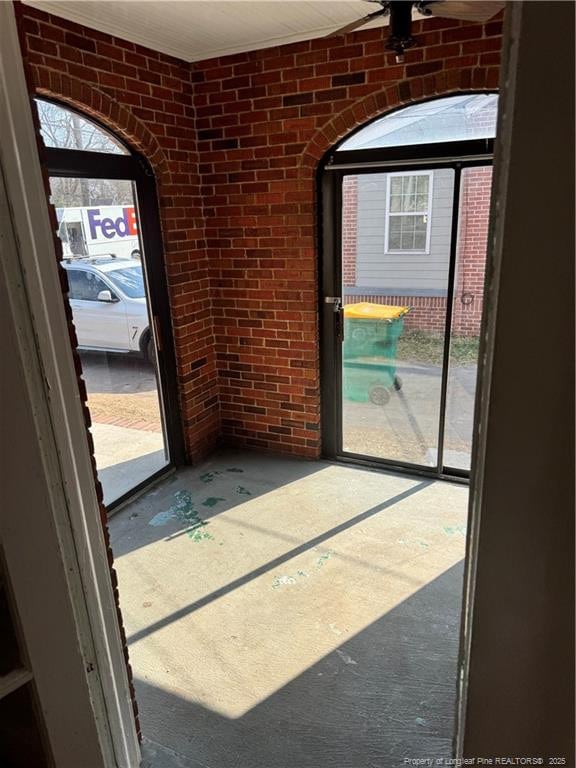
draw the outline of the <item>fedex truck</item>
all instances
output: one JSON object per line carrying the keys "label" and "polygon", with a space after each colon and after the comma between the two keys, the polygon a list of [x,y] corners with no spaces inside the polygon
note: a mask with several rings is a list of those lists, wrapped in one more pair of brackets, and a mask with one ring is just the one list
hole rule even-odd
{"label": "fedex truck", "polygon": [[58,234],[62,242],[63,254],[65,259],[110,255],[120,258],[140,258],[141,254],[137,220],[134,206],[91,206],[91,207],[57,208],[57,216],[59,224]]}

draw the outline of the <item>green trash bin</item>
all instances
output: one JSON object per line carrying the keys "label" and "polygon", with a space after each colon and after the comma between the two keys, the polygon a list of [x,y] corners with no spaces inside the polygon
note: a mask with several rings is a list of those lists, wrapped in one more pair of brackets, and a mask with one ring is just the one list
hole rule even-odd
{"label": "green trash bin", "polygon": [[404,316],[410,311],[409,307],[381,305],[364,302],[345,306],[344,311],[343,374],[343,387],[344,397],[348,400],[359,402],[372,402],[378,405],[385,405],[390,398],[390,390],[400,390],[402,383],[396,372],[396,353],[398,340],[402,334],[404,323]]}

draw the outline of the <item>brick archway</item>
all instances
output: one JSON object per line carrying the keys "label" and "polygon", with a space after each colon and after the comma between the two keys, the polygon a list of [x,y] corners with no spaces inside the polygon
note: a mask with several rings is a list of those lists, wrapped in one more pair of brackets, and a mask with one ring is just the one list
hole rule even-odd
{"label": "brick archway", "polygon": [[[171,311],[178,377],[180,404],[188,458],[195,460],[203,456],[217,440],[219,415],[215,406],[217,389],[214,380],[214,354],[211,344],[211,324],[205,320],[210,300],[207,287],[206,256],[202,239],[202,224],[199,218],[193,219],[189,230],[182,226],[181,200],[192,201],[197,199],[197,159],[192,137],[186,140],[191,147],[186,163],[174,161],[171,141],[156,135],[124,100],[126,94],[118,93],[118,100],[101,88],[64,73],[31,65],[29,73],[35,95],[67,104],[102,124],[148,160],[155,176],[164,246],[163,250]],[[182,289],[182,262],[184,252],[197,283]],[[189,332],[192,322],[200,326],[201,342]],[[198,367],[206,369],[205,376],[211,380],[208,384],[198,381]],[[195,305],[188,299],[186,290],[198,297]],[[204,405],[209,399],[211,407],[207,410]]]}
{"label": "brick archway", "polygon": [[66,74],[47,70],[39,69],[35,85],[35,90],[38,96],[56,99],[73,107],[106,126],[110,131],[126,141],[130,147],[144,155],[153,167],[158,184],[168,180],[169,168],[167,159],[156,138],[134,114],[103,91],[82,82]]}
{"label": "brick archway", "polygon": [[388,112],[426,99],[455,95],[461,92],[479,92],[494,91],[498,84],[493,75],[485,69],[477,68],[462,68],[438,73],[430,76],[408,80],[389,86],[350,105],[340,113],[330,118],[314,135],[308,142],[302,154],[300,165],[302,169],[315,169],[321,159],[337,142],[355,129]]}
{"label": "brick archway", "polygon": [[184,426],[190,458],[198,458],[213,446],[219,435],[227,443],[315,457],[320,453],[318,339],[315,223],[316,169],[325,152],[355,128],[392,109],[437,95],[497,89],[499,72],[501,19],[482,25],[443,19],[426,20],[413,26],[420,45],[400,67],[383,45],[384,28],[366,30],[339,37],[316,39],[189,64],[157,52],[56,18],[29,6],[19,5],[19,20],[30,83],[41,92],[63,98],[90,111],[148,157],[157,175]]}

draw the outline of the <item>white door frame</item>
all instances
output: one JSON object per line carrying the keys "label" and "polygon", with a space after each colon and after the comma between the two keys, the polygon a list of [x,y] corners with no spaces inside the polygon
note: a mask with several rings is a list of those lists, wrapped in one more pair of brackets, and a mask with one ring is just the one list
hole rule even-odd
{"label": "white door frame", "polygon": [[[90,453],[59,280],[52,232],[12,3],[0,1],[0,167],[5,189],[0,232],[4,278],[18,338],[18,349],[26,380],[50,495],[45,504],[52,514],[53,538],[40,541],[35,551],[38,560],[56,558],[64,563],[78,646],[84,659],[85,680],[95,720],[85,727],[97,728],[103,759],[95,755],[88,768],[136,768],[141,761],[124,656],[94,480]],[[34,617],[34,606],[21,604],[31,597],[17,579],[12,578],[12,585],[20,610]],[[66,687],[64,681],[62,690],[52,692],[64,702]],[[4,541],[7,562],[11,561],[10,542]],[[48,600],[39,590],[37,600]]]}

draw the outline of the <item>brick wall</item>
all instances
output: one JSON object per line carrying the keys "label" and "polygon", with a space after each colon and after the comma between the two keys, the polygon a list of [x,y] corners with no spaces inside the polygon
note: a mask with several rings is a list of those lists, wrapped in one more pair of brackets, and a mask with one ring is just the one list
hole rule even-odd
{"label": "brick wall", "polygon": [[459,335],[466,336],[479,335],[483,304],[484,284],[492,176],[492,167],[464,169],[462,173],[461,206],[457,259],[457,268],[454,304],[453,325]]}
{"label": "brick wall", "polygon": [[361,302],[367,302],[385,305],[402,306],[410,306],[411,312],[405,316],[404,327],[410,329],[421,330],[433,333],[443,333],[445,328],[446,309],[446,299],[442,297],[422,297],[416,296],[390,295],[375,296],[358,293],[347,294],[344,299],[344,304],[353,304]]}
{"label": "brick wall", "polygon": [[386,30],[371,30],[337,38],[314,40],[193,64],[194,97],[211,279],[214,300],[216,348],[221,389],[222,432],[228,442],[291,452],[313,457],[320,453],[319,388],[315,219],[315,172],[320,158],[335,142],[357,126],[388,109],[425,97],[465,90],[497,87],[501,22],[493,22],[483,26],[436,19],[414,25],[421,46],[407,54],[405,64],[398,66],[382,45]]}
{"label": "brick wall", "polygon": [[358,32],[343,37],[308,41],[188,65],[171,58],[48,15],[22,5],[19,14],[25,56],[32,82],[40,93],[59,97],[98,117],[150,158],[158,185],[185,431],[190,455],[195,459],[211,446],[219,433],[228,442],[317,457],[320,451],[317,297],[317,255],[315,235],[316,168],[323,154],[351,129],[392,108],[434,95],[497,88],[501,24],[498,20],[482,26],[435,18],[413,25],[420,46],[407,54],[405,64],[398,65],[384,49],[385,28]]}
{"label": "brick wall", "polygon": [[344,287],[352,287],[356,285],[357,234],[358,188],[358,181],[357,176],[350,175],[343,178],[342,185],[342,283]]}
{"label": "brick wall", "polygon": [[[463,169],[462,174],[458,231],[457,265],[452,326],[452,334],[460,336],[479,336],[483,302],[484,282],[492,174],[491,167]],[[445,327],[446,299],[439,297],[392,295],[365,295],[353,290],[356,284],[357,234],[357,176],[347,176],[343,182],[342,197],[342,261],[343,285],[349,289],[344,303],[368,302],[409,306],[413,309],[405,319],[405,327],[435,333],[442,333]]]}

